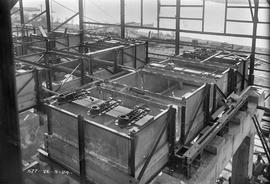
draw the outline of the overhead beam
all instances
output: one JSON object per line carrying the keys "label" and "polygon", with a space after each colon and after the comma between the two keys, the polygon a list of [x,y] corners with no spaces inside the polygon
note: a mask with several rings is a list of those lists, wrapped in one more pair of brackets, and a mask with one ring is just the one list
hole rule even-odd
{"label": "overhead beam", "polygon": [[[247,38],[252,38],[252,35],[245,34],[225,33],[217,32],[203,31],[205,32],[191,30],[181,29],[180,27],[180,32],[187,33],[199,34],[206,35],[224,36],[232,37]],[[175,29],[171,28],[162,28],[162,27],[158,29],[157,27],[138,26],[128,24],[124,27],[128,28],[145,29],[149,30],[166,31],[175,31]],[[105,26],[109,26],[114,27],[112,26],[118,27],[121,25],[117,24],[112,24],[96,22],[92,22],[88,21],[89,22],[83,22],[86,24],[101,25]],[[270,36],[268,36],[256,35],[256,38],[259,39],[270,39]]]}

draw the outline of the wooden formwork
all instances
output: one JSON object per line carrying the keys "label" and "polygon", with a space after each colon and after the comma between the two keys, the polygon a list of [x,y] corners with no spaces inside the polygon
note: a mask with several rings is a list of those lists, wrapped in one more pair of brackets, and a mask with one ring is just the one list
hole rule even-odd
{"label": "wooden formwork", "polygon": [[[189,59],[181,57],[173,58],[165,60],[160,62],[161,66],[155,66],[157,67],[166,69],[166,65],[171,64],[169,65],[173,67],[181,73],[186,75],[190,75],[194,80],[203,81],[209,83],[216,83],[217,85],[222,91],[225,95],[229,95],[230,93],[234,91],[239,93],[247,86],[248,66],[249,63],[247,58],[242,58],[240,59],[236,57],[226,56],[221,54],[214,57],[204,61],[200,61],[193,59]],[[157,65],[159,64],[154,64]]]}
{"label": "wooden formwork", "polygon": [[231,159],[232,161],[232,175],[231,180],[232,184],[242,184],[249,183],[252,173],[254,142],[255,128],[251,118],[255,116],[261,121],[264,111],[256,109],[258,105],[263,105],[264,95],[261,90],[253,88],[248,95],[249,95],[248,100],[247,109],[240,109],[236,114],[228,123],[226,133],[216,135],[208,144],[204,151],[200,155],[200,164],[194,165],[191,169],[191,175],[189,179],[184,175],[180,168],[165,168],[162,173],[151,182],[151,184],[175,184],[179,183],[190,184],[215,184],[221,173]]}
{"label": "wooden formwork", "polygon": [[167,75],[167,73],[148,71],[142,68],[142,70],[119,78],[113,81],[113,82],[121,84],[125,86],[123,92],[132,94],[147,98],[159,103],[168,105],[173,104],[177,110],[176,119],[176,140],[180,140],[182,144],[187,144],[196,137],[198,132],[206,125],[206,121],[208,114],[209,105],[208,101],[210,94],[210,86],[206,84],[188,80],[176,75]]}
{"label": "wooden formwork", "polygon": [[20,70],[16,75],[16,84],[18,104],[18,109],[19,111],[23,111],[30,108],[34,107],[37,103],[37,87],[36,74],[37,76],[36,70],[27,70],[29,71],[24,70]]}
{"label": "wooden formwork", "polygon": [[46,48],[47,46],[47,44],[51,44],[50,46],[56,49],[72,50],[78,48],[78,47],[80,43],[80,38],[78,33],[65,33],[67,34],[60,32],[52,32],[50,33],[49,33],[48,37],[43,37],[39,35],[31,35],[29,38],[29,44],[27,45],[34,47]]}
{"label": "wooden formwork", "polygon": [[[163,105],[159,105],[131,95],[126,95],[117,94],[109,90],[102,90],[99,86],[89,90],[91,96],[65,104],[54,103],[47,106],[48,111],[49,127],[46,145],[49,156],[51,159],[55,160],[78,174],[82,165],[82,161],[80,149],[81,142],[84,142],[85,157],[83,158],[84,162],[86,175],[87,179],[102,184],[112,184],[129,183],[138,180],[142,183],[146,183],[162,169],[169,160],[169,132],[174,123],[174,110]],[[137,105],[145,104],[150,110],[149,114],[143,117],[130,126],[121,129],[115,122],[116,118],[131,111]],[[91,106],[102,103],[108,99],[108,97],[118,100],[122,100],[122,104],[105,113],[94,117],[88,114],[87,112]],[[80,131],[80,126],[83,126],[83,132]]]}

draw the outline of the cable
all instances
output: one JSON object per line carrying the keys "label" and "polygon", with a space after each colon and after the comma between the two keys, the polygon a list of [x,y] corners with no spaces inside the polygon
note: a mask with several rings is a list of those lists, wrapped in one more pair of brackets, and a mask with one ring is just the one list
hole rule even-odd
{"label": "cable", "polygon": [[[60,6],[74,13],[78,13],[76,11],[68,7],[67,7],[64,5],[60,3],[55,0],[51,0]],[[96,20],[86,16],[82,16],[90,20],[95,22],[100,23],[100,22]]]}
{"label": "cable", "polygon": [[116,22],[116,18],[113,16],[109,14],[102,8],[98,5],[92,0],[90,0],[96,8],[97,8],[101,11],[106,15],[111,18],[113,18]]}

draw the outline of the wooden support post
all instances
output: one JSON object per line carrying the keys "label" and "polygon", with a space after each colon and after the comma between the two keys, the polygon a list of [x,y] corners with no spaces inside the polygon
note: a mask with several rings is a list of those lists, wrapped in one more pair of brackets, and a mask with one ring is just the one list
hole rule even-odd
{"label": "wooden support post", "polygon": [[249,183],[248,181],[249,179],[252,175],[253,154],[254,139],[254,135],[250,137],[246,137],[241,144],[238,149],[235,153],[233,157],[232,166],[232,178],[231,183],[234,184],[244,184]]}
{"label": "wooden support post", "polygon": [[150,63],[149,62],[149,55],[148,57],[149,53],[149,48],[148,50],[149,45],[148,41],[145,42],[146,54],[146,64]]}
{"label": "wooden support post", "polygon": [[93,60],[91,56],[88,61],[88,73],[89,75],[93,75]]}
{"label": "wooden support post", "polygon": [[[47,89],[51,90],[53,89],[52,84],[52,73],[51,69],[47,69],[46,76],[46,85]],[[45,61],[45,63],[48,68],[50,67],[48,53],[45,53],[44,59]]]}
{"label": "wooden support post", "polygon": [[41,87],[39,76],[39,71],[38,69],[34,69],[34,74],[33,72],[35,84],[36,97],[37,101],[37,109],[40,109],[41,102],[40,98],[41,99],[40,89]]}
{"label": "wooden support post", "polygon": [[18,111],[16,96],[15,69],[13,54],[12,37],[11,30],[10,1],[0,1],[0,67],[0,169],[0,183],[11,184],[23,184],[21,155],[19,126]]}
{"label": "wooden support post", "polygon": [[138,68],[137,67],[137,46],[135,42],[134,47],[134,57],[135,55],[134,60],[134,69]]}
{"label": "wooden support post", "polygon": [[245,86],[246,78],[246,67],[247,61],[245,60],[243,60],[243,69],[242,74],[241,87],[241,91],[244,90]]}
{"label": "wooden support post", "polygon": [[113,68],[113,72],[116,73],[118,72],[118,63],[119,57],[119,53],[116,49],[114,52],[115,52],[115,58]]}
{"label": "wooden support post", "polygon": [[130,133],[131,141],[131,148],[129,154],[129,170],[130,176],[135,178],[135,173],[136,169],[135,166],[135,159],[136,143],[136,135],[132,132]]}
{"label": "wooden support post", "polygon": [[81,63],[80,67],[81,71],[80,70],[81,74],[81,85],[84,85],[85,83],[85,69],[84,60],[82,59],[80,59],[80,63]]}
{"label": "wooden support post", "polygon": [[79,152],[79,161],[80,179],[80,184],[86,184],[86,168],[85,151],[85,145],[84,126],[84,119],[80,114],[78,117],[78,134]]}

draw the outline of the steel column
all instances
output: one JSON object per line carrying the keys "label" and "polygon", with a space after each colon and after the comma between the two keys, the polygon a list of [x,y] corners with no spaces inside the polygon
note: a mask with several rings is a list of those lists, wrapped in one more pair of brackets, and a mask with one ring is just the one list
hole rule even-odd
{"label": "steel column", "polygon": [[0,67],[0,159],[0,165],[1,169],[0,176],[0,183],[11,184],[23,184],[22,170],[21,149],[19,127],[18,111],[16,95],[15,71],[12,41],[11,27],[10,6],[10,1],[0,1]]}
{"label": "steel column", "polygon": [[175,38],[175,55],[179,55],[179,49],[180,35],[179,36],[180,32],[180,0],[176,0],[176,23]]}
{"label": "steel column", "polygon": [[124,39],[125,37],[125,0],[120,0],[120,15],[121,29],[121,38]]}
{"label": "steel column", "polygon": [[203,0],[203,6],[202,19],[202,32],[204,32],[204,29],[205,25],[204,27],[205,23],[205,0]]}
{"label": "steel column", "polygon": [[227,30],[227,19],[228,5],[228,0],[225,0],[225,16],[224,25],[224,29],[223,33],[226,34]]}
{"label": "steel column", "polygon": [[[19,3],[20,17],[22,29],[24,28],[24,24],[25,24],[24,20],[24,16],[23,1],[21,0],[19,0]],[[24,30],[22,30],[22,35],[24,32]]]}
{"label": "steel column", "polygon": [[140,2],[141,8],[141,13],[140,11],[141,15],[140,14],[141,21],[141,26],[143,26],[143,0],[141,0],[141,4]]}
{"label": "steel column", "polygon": [[158,37],[159,39],[160,22],[160,8],[161,4],[160,0],[157,0],[157,25]]}
{"label": "steel column", "polygon": [[46,10],[44,11],[46,11],[46,15],[47,27],[47,32],[51,32],[51,25],[50,10],[50,4],[49,0],[45,0],[45,6]]}
{"label": "steel column", "polygon": [[21,50],[23,55],[24,53],[24,37],[25,36],[24,25],[25,25],[24,16],[23,1],[21,0],[19,0],[19,9],[20,13],[21,29]]}
{"label": "steel column", "polygon": [[254,0],[255,10],[254,9],[253,25],[252,42],[251,52],[250,63],[249,80],[250,85],[253,85],[254,83],[254,71],[255,61],[256,45],[257,28],[258,18],[258,12],[259,0]]}
{"label": "steel column", "polygon": [[78,4],[79,10],[79,27],[80,31],[79,29],[80,33],[80,47],[79,49],[81,54],[83,51],[82,46],[84,42],[84,11],[83,4],[83,0],[79,0],[79,6]]}

